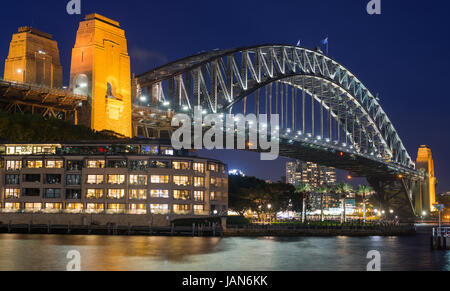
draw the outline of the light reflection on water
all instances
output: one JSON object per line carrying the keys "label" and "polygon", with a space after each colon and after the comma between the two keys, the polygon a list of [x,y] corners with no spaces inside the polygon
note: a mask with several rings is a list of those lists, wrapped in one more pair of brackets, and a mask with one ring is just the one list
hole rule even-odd
{"label": "light reflection on water", "polygon": [[69,250],[78,250],[81,254],[82,270],[194,270],[205,271],[222,270],[226,271],[303,270],[347,270],[364,271],[368,262],[366,255],[371,250],[379,250],[382,256],[382,270],[443,270],[450,271],[450,251],[430,251],[428,229],[413,237],[371,237],[363,238],[339,237],[321,238],[317,237],[293,238],[211,238],[165,237],[62,236],[50,235],[0,235],[0,270],[65,270],[67,262],[66,255]]}

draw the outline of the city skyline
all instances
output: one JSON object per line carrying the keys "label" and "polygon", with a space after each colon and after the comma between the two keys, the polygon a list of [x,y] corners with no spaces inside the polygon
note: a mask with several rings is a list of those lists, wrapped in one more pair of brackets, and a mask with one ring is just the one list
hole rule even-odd
{"label": "city skyline", "polygon": [[[344,6],[328,1],[318,4],[306,3],[296,4],[310,11],[323,11],[326,15],[319,26],[307,25],[313,16],[306,14],[294,20],[284,20],[271,27],[266,24],[260,26],[250,25],[243,14],[237,14],[230,30],[221,21],[206,30],[198,30],[198,22],[189,23],[182,35],[177,30],[176,22],[167,24],[160,20],[165,14],[155,15],[154,23],[165,23],[160,25],[148,25],[142,12],[133,9],[117,14],[118,1],[108,1],[108,8],[99,1],[95,3],[84,3],[81,16],[70,16],[65,13],[65,2],[45,12],[54,17],[36,19],[32,14],[33,6],[43,5],[46,1],[35,3],[25,1],[30,8],[22,14],[11,13],[9,22],[0,29],[3,37],[0,43],[0,54],[6,59],[9,40],[12,34],[19,26],[30,25],[53,35],[58,42],[63,66],[64,84],[68,83],[70,56],[69,52],[74,45],[77,25],[84,15],[95,11],[116,18],[126,30],[132,61],[132,72],[141,73],[154,67],[185,56],[216,48],[227,48],[268,42],[296,44],[299,38],[304,46],[313,47],[328,34],[330,45],[330,56],[344,63],[362,79],[374,93],[379,92],[382,105],[386,109],[404,140],[409,153],[415,158],[418,146],[422,144],[428,144],[433,152],[438,180],[438,193],[448,191],[449,183],[446,178],[450,171],[447,160],[445,144],[448,144],[448,135],[442,135],[443,128],[449,121],[443,107],[428,106],[436,102],[446,102],[435,89],[422,86],[408,88],[409,80],[419,75],[419,71],[414,67],[400,72],[391,69],[392,62],[400,67],[411,66],[410,60],[419,51],[432,50],[434,54],[444,50],[449,41],[438,37],[444,28],[436,23],[444,10],[436,7],[416,5],[408,6],[391,3],[384,3],[383,15],[371,19],[365,12],[365,5],[352,3]],[[209,154],[225,160],[232,168],[249,168],[245,171],[250,175],[277,180],[280,172],[287,160],[283,158],[273,163],[273,167],[258,167],[259,161],[257,156],[246,153],[231,153],[237,157],[231,159],[229,153],[215,152]],[[169,4],[155,3],[151,6],[154,10],[171,11],[180,16],[184,15],[184,11],[196,11],[196,15],[203,15],[208,18],[213,8],[211,4],[200,1],[195,4]],[[340,14],[346,14],[346,33],[339,31],[330,24]],[[448,56],[443,55],[439,64],[433,62],[422,64],[431,71],[436,70],[444,64],[449,62]],[[259,6],[256,13],[262,17],[270,15],[271,4]],[[405,24],[418,33],[413,37],[403,34]],[[290,26],[294,28],[281,34],[274,32],[282,26]],[[237,29],[242,21],[247,22],[246,33]],[[433,98],[434,102],[423,102],[425,93]],[[349,24],[354,19],[362,24],[358,27],[354,27]],[[227,17],[224,12],[214,10],[219,18]],[[348,38],[349,32],[358,33],[358,38]],[[409,22],[420,14],[420,21]],[[245,154],[247,163],[243,165],[242,159]],[[445,73],[433,78],[445,78]],[[427,18],[433,13],[435,20]],[[187,38],[195,39],[195,42],[187,41]],[[408,96],[408,104],[405,104],[405,96]],[[432,76],[421,76],[426,80]],[[211,35],[211,29],[218,32]],[[335,15],[331,15],[329,11],[335,11]],[[379,53],[380,46],[385,50]],[[416,117],[411,121],[411,114]],[[61,23],[56,28],[55,23]]]}

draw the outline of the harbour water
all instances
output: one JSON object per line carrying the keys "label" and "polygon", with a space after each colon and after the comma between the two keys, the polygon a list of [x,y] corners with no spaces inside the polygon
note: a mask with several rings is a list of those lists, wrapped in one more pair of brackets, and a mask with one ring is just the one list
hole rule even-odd
{"label": "harbour water", "polygon": [[450,271],[450,251],[430,251],[430,227],[419,227],[417,236],[393,237],[348,237],[250,238],[149,237],[139,236],[96,236],[32,235],[4,234],[0,235],[0,270],[49,270],[64,271],[70,259],[66,259],[68,251],[75,250],[81,254],[81,270],[132,270],[165,271],[174,270],[187,271],[263,271],[340,270],[365,271],[370,260],[366,258],[368,251],[375,250],[381,252],[381,267],[383,271],[423,270]]}

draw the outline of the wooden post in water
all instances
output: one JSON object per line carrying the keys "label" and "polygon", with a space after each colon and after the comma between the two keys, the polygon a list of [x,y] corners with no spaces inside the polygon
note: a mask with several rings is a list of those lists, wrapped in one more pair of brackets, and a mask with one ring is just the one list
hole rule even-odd
{"label": "wooden post in water", "polygon": [[48,234],[52,233],[51,232],[51,221],[48,221],[47,230]]}
{"label": "wooden post in water", "polygon": [[32,225],[32,221],[30,221],[28,225],[28,233],[31,233]]}
{"label": "wooden post in water", "polygon": [[194,238],[195,234],[195,223],[193,223],[192,226],[192,235]]}
{"label": "wooden post in water", "polygon": [[174,236],[174,223],[172,223],[171,226],[171,236]]}
{"label": "wooden post in water", "polygon": [[12,227],[11,228],[12,224],[12,222],[13,221],[9,220],[8,225],[8,233],[11,233]]}

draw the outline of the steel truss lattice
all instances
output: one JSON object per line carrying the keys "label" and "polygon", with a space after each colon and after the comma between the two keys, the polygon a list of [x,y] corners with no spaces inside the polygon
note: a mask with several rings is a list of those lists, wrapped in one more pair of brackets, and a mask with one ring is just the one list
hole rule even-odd
{"label": "steel truss lattice", "polygon": [[[138,76],[139,92],[148,96],[153,104],[169,104],[174,112],[192,113],[195,106],[202,106],[214,113],[231,113],[239,106],[243,106],[243,113],[249,113],[249,98],[253,98],[254,114],[280,114],[282,137],[286,139],[301,140],[326,140],[333,146],[350,146],[352,151],[378,160],[414,170],[415,165],[405,148],[394,126],[374,95],[368,90],[358,78],[342,65],[319,51],[294,46],[278,45],[263,45],[227,50],[217,50],[200,54],[174,62]],[[309,97],[311,107],[305,108]],[[262,95],[266,98],[264,102]]]}

